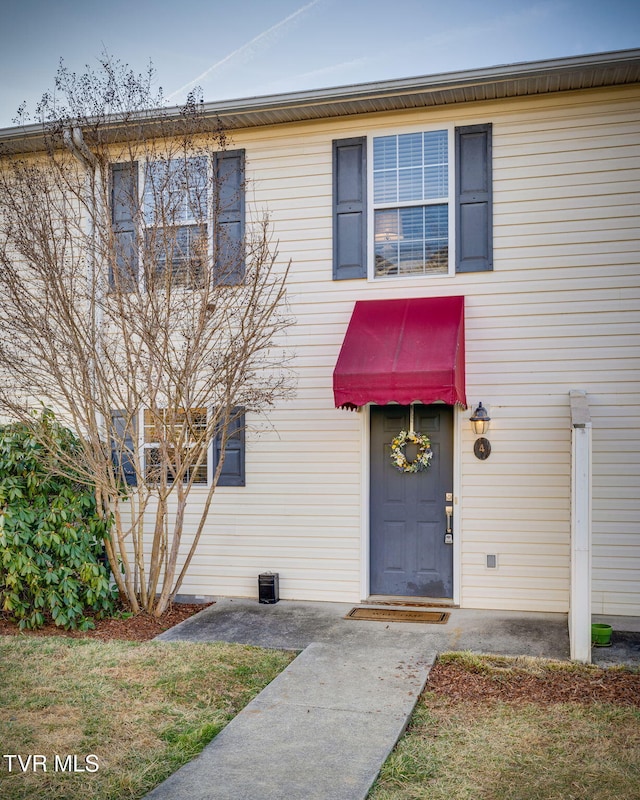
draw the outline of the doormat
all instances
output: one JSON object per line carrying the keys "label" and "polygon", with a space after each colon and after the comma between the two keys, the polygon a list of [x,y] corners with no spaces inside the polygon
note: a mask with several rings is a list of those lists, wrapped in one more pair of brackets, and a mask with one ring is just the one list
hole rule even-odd
{"label": "doormat", "polygon": [[387,608],[371,608],[355,607],[346,615],[345,619],[382,621],[395,622],[409,622],[439,624],[443,624],[447,622],[450,615],[444,612],[429,611]]}
{"label": "doormat", "polygon": [[414,608],[444,608],[449,609],[458,607],[450,603],[426,602],[400,601],[402,600],[385,601],[365,600],[367,601],[362,601],[363,605],[382,606],[406,606]]}

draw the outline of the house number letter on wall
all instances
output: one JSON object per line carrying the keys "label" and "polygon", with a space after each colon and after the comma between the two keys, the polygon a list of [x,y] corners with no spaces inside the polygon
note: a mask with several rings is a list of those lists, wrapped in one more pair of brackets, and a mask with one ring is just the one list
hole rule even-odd
{"label": "house number letter on wall", "polygon": [[489,456],[491,452],[491,446],[489,441],[486,438],[482,437],[476,440],[474,444],[474,453],[477,458],[481,460],[486,460]]}

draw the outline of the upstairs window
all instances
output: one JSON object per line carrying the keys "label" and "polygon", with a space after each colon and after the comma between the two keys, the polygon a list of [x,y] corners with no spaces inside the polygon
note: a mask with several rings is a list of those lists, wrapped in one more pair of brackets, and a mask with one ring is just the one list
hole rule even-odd
{"label": "upstairs window", "polygon": [[373,207],[374,277],[436,274],[449,272],[449,132],[445,130],[430,131],[377,137],[373,138]]}
{"label": "upstairs window", "polygon": [[196,158],[159,161],[147,164],[145,168],[143,202],[146,251],[152,254],[155,268],[155,277],[162,279],[166,277],[167,269],[171,271],[172,285],[194,288],[202,283],[204,266],[207,262],[208,250],[208,179],[207,158]]}
{"label": "upstairs window", "polygon": [[[492,123],[482,123],[443,130],[375,137],[371,146],[366,136],[333,140],[333,279],[337,281],[393,276],[442,274],[449,271],[459,273],[493,271],[493,230]],[[449,236],[453,218],[455,222],[455,243]]]}
{"label": "upstairs window", "polygon": [[109,287],[131,291],[140,285],[144,274],[147,290],[156,280],[161,287],[165,282],[177,287],[196,288],[203,285],[207,268],[217,285],[236,285],[244,280],[245,190],[244,182],[245,158],[243,149],[188,158],[158,159],[141,164],[137,161],[111,164],[111,220],[114,239],[114,252],[109,274]]}

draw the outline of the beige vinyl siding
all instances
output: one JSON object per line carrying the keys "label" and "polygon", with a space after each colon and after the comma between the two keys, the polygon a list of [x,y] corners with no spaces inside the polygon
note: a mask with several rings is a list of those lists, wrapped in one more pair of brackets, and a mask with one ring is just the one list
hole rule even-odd
{"label": "beige vinyl siding", "polygon": [[[566,612],[569,603],[570,447],[569,390],[586,390],[593,420],[594,613],[640,613],[640,408],[640,278],[638,241],[640,170],[640,91],[634,87],[373,115],[239,131],[233,134],[233,147],[246,147],[249,216],[269,212],[282,263],[292,259],[288,298],[296,323],[282,342],[294,354],[297,396],[270,413],[268,420],[248,418],[246,488],[219,488],[201,545],[182,593],[256,596],[258,572],[279,571],[281,598],[360,601],[366,488],[364,414],[333,409],[332,373],[354,303],[358,299],[461,294],[466,298],[467,395],[472,407],[480,400],[490,409],[492,456],[482,463],[472,455],[473,437],[464,412],[455,452],[460,476],[457,511],[461,554],[460,599],[462,606]],[[371,281],[332,281],[332,140],[427,124],[472,124],[493,122],[494,188],[494,272]],[[498,554],[498,570],[486,569],[487,553]]]}
{"label": "beige vinyl siding", "polygon": [[[636,388],[626,395],[600,395],[592,401],[594,470],[593,479],[594,506],[593,511],[593,562],[592,595],[594,613],[624,615],[640,615],[640,462],[638,434],[640,427],[640,386],[636,383]],[[640,349],[636,332],[636,355]]]}

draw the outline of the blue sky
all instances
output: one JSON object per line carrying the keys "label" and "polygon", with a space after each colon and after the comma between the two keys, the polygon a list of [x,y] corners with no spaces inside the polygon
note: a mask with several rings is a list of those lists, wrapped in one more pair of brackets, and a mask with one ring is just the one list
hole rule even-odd
{"label": "blue sky", "polygon": [[72,71],[83,72],[85,64],[94,65],[103,50],[140,71],[151,61],[157,73],[157,83],[172,104],[180,104],[192,86],[201,85],[205,101],[245,97],[437,73],[564,56],[640,47],[640,0],[448,0],[226,0],[109,0],[0,0],[0,127],[10,126],[23,99],[31,110],[43,92],[51,87],[61,57]]}

